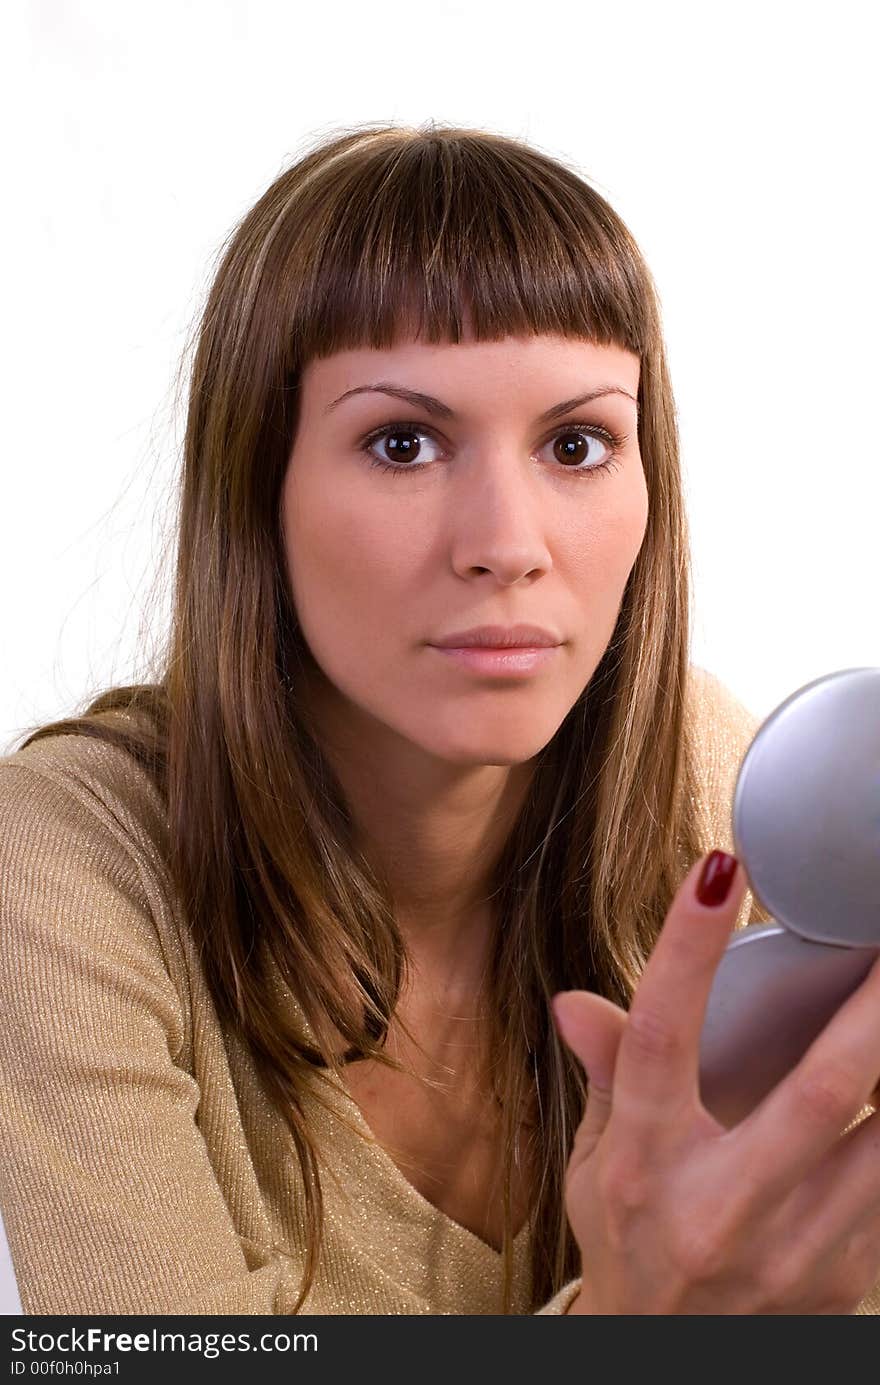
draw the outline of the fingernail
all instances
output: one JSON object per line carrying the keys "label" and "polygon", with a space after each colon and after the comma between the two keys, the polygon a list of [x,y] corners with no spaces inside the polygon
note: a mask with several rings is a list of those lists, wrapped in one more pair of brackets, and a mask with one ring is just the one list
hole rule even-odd
{"label": "fingernail", "polygon": [[736,856],[721,850],[712,850],[705,863],[696,888],[696,896],[701,905],[713,907],[719,906],[727,899],[735,875],[738,862]]}

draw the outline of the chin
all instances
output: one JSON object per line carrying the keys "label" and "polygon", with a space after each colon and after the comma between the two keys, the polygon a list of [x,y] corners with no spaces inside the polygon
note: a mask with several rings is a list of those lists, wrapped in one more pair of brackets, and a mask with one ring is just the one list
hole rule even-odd
{"label": "chin", "polygon": [[439,743],[434,741],[423,746],[427,752],[449,763],[464,766],[485,766],[509,767],[526,763],[536,757],[550,741],[555,733],[555,728],[544,736],[536,736],[533,728],[529,736],[501,737],[496,734],[482,738],[475,736],[466,740],[458,739]]}

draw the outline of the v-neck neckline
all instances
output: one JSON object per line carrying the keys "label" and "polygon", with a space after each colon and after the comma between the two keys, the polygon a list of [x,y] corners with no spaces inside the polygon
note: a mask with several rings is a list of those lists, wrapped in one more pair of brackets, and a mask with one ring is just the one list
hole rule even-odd
{"label": "v-neck neckline", "polygon": [[[422,1215],[447,1228],[465,1242],[477,1246],[482,1254],[492,1257],[498,1263],[502,1258],[504,1250],[495,1247],[426,1198],[406,1176],[381,1143],[368,1123],[359,1105],[345,1084],[331,1076],[332,1089],[343,1098],[362,1134],[366,1137],[379,1165],[398,1190]],[[527,1243],[532,1227],[532,1211],[513,1238],[512,1245],[514,1256],[518,1256]]]}
{"label": "v-neck neckline", "polygon": [[[458,1241],[464,1251],[476,1249],[496,1270],[504,1254],[426,1198],[409,1180],[387,1152],[370,1126],[356,1100],[343,1081],[331,1071],[325,1070],[321,1076],[325,1086],[343,1105],[373,1154],[377,1170],[404,1205],[408,1204],[422,1224],[439,1228]],[[305,1040],[313,1046],[316,1042],[315,1035],[298,1001],[282,981],[278,981]],[[515,1262],[519,1262],[526,1251],[533,1224],[534,1208],[513,1238],[512,1249]],[[319,1112],[324,1102],[318,1101],[315,1117],[320,1120]],[[277,975],[277,964],[271,959],[271,970]]]}

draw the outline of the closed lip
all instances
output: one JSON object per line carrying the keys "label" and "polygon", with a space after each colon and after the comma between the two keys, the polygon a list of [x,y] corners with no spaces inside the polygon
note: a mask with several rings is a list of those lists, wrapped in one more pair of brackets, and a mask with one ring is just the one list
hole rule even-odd
{"label": "closed lip", "polygon": [[558,646],[563,642],[559,636],[549,630],[529,624],[518,624],[510,627],[494,626],[483,626],[453,633],[440,639],[429,642],[434,646],[440,648],[466,648],[485,647],[492,648],[547,647]]}

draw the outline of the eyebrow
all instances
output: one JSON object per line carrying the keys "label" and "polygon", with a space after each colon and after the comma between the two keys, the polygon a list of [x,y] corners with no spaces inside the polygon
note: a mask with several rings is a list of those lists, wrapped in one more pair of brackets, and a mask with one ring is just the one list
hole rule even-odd
{"label": "eyebrow", "polygon": [[[355,387],[345,392],[326,407],[325,415],[345,400],[360,393],[380,393],[395,396],[415,407],[421,407],[431,414],[444,418],[456,418],[455,411],[442,401],[430,395],[387,382]],[[637,397],[618,385],[607,384],[598,387],[586,393],[560,402],[541,414],[536,421],[540,424],[552,421],[574,408],[610,394],[620,394],[632,400],[638,405]]]}

